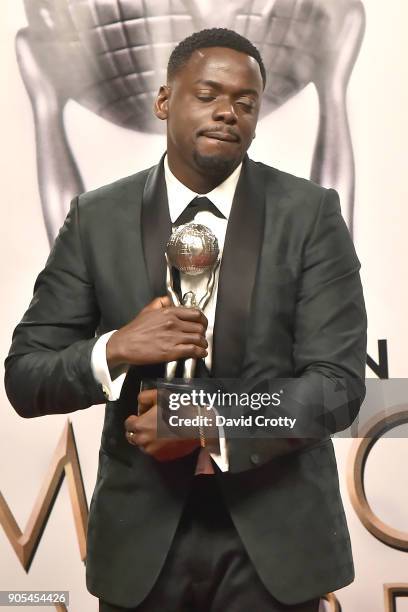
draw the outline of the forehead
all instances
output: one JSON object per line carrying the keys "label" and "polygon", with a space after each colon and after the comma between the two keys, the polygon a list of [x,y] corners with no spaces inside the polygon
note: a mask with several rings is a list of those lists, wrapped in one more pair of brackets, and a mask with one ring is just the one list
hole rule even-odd
{"label": "forehead", "polygon": [[220,47],[197,49],[192,55],[186,64],[179,72],[177,76],[185,83],[191,84],[197,81],[215,81],[221,85],[255,89],[261,93],[263,89],[262,77],[258,63],[254,58],[246,54],[232,49]]}

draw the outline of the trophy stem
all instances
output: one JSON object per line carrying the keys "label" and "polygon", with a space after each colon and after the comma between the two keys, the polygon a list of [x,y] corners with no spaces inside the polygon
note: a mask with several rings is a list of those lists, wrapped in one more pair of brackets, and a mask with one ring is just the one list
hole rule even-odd
{"label": "trophy stem", "polygon": [[175,378],[177,365],[177,361],[174,361],[166,363],[165,376],[165,380],[169,381]]}
{"label": "trophy stem", "polygon": [[[170,298],[174,306],[180,306],[180,301],[177,294],[174,289],[172,279],[171,266],[168,258],[167,253],[165,253],[166,263],[166,286],[167,294]],[[165,376],[166,380],[171,380],[175,378],[177,365],[177,361],[173,361],[166,364],[165,372]]]}
{"label": "trophy stem", "polygon": [[[178,227],[172,232],[165,252],[166,264],[166,285],[167,293],[174,305],[178,306],[182,305],[186,308],[197,308],[203,310],[210,300],[215,284],[216,272],[220,264],[218,240],[209,228],[203,225],[194,223],[187,223]],[[175,290],[173,283],[173,267],[186,274],[195,276],[210,271],[204,294],[199,300],[194,291],[187,291],[180,299]],[[189,358],[184,361],[183,370],[183,380],[192,380],[196,373],[197,359]],[[177,362],[171,362],[166,365],[166,379],[170,380],[176,376]],[[199,285],[201,291],[201,281]]]}
{"label": "trophy stem", "polygon": [[169,261],[167,253],[165,253],[166,263],[166,287],[167,293],[171,300],[174,306],[181,306],[180,301],[178,295],[174,289],[171,270],[171,265]]}
{"label": "trophy stem", "polygon": [[183,375],[184,379],[185,379],[189,380],[194,378],[197,363],[197,359],[193,358],[192,358],[185,360]]}

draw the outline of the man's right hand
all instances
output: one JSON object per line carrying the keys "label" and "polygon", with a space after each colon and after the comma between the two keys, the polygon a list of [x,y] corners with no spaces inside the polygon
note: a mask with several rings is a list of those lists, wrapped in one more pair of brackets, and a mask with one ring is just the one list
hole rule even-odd
{"label": "man's right hand", "polygon": [[136,365],[146,365],[192,358],[206,358],[208,344],[205,338],[205,334],[208,322],[204,314],[197,308],[176,307],[172,305],[170,298],[166,296],[155,299],[149,304],[130,322],[112,334],[107,344],[107,362],[110,369],[123,364]]}

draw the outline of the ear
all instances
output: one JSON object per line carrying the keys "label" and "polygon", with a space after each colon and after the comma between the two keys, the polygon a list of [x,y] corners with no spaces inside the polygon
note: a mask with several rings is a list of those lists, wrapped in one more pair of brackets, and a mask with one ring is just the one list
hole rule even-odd
{"label": "ear", "polygon": [[160,88],[154,104],[154,110],[156,117],[162,120],[167,120],[168,116],[168,103],[171,91],[170,87],[166,85],[162,85]]}

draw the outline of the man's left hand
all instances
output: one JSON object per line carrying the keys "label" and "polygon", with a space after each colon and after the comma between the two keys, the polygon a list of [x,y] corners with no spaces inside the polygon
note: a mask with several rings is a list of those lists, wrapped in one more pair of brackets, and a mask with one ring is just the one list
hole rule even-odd
{"label": "man's left hand", "polygon": [[166,438],[158,436],[158,420],[157,389],[141,391],[138,397],[138,406],[139,416],[131,415],[125,421],[125,427],[126,437],[129,443],[139,447],[141,451],[162,462],[174,460],[190,454],[194,449],[200,446],[199,436],[195,439],[175,438]]}

